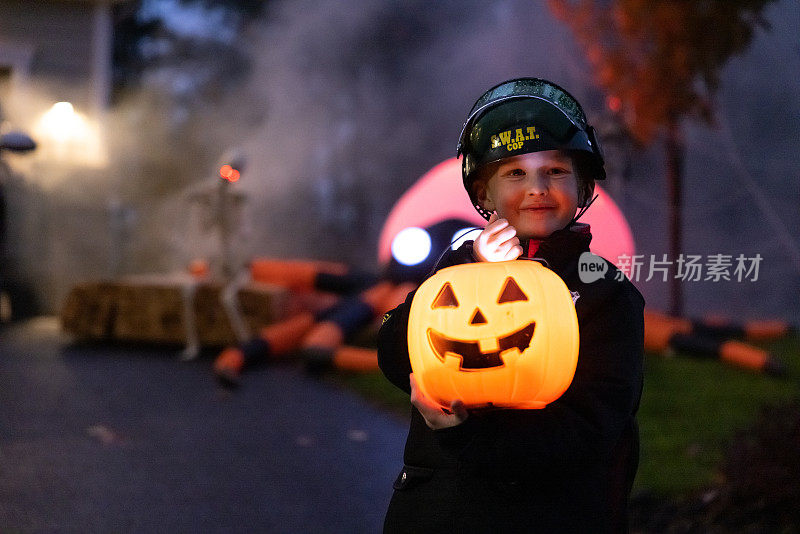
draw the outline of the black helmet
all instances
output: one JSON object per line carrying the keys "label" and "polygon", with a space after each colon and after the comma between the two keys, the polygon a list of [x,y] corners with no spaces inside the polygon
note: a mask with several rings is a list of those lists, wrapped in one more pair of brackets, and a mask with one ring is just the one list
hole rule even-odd
{"label": "black helmet", "polygon": [[475,172],[479,166],[519,154],[557,149],[573,150],[587,152],[589,167],[588,174],[591,179],[605,179],[604,159],[593,127],[587,124],[585,113],[576,99],[565,90],[552,82],[536,78],[518,78],[503,82],[485,92],[474,104],[462,129],[457,149],[457,156],[462,155],[462,176],[465,187],[477,211],[488,220],[491,213],[480,206],[472,188],[476,176]]}

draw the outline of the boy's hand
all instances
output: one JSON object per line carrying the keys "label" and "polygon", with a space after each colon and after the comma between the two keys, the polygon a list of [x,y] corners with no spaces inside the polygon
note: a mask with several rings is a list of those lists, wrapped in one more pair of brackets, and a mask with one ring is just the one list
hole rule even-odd
{"label": "boy's hand", "polygon": [[479,261],[490,262],[513,260],[519,257],[523,252],[519,239],[516,235],[516,229],[505,219],[499,218],[497,214],[493,213],[490,218],[487,225],[474,241],[473,246],[473,252],[475,256]]}
{"label": "boy's hand", "polygon": [[457,400],[453,401],[450,406],[450,413],[446,412],[441,406],[435,403],[425,396],[419,388],[413,373],[410,373],[411,397],[411,402],[419,411],[431,429],[436,430],[456,426],[462,423],[468,417],[468,413],[461,400]]}

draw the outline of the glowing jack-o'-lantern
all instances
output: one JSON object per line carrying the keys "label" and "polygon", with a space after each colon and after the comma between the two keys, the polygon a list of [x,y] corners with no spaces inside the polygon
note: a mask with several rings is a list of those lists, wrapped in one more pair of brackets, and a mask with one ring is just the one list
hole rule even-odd
{"label": "glowing jack-o'-lantern", "polygon": [[452,266],[439,271],[420,286],[413,299],[409,317],[408,342],[411,365],[422,393],[447,408],[452,400],[460,399],[469,408],[488,406],[516,408],[542,408],[563,394],[571,383],[577,363],[579,344],[578,322],[571,294],[564,283],[554,272],[535,261],[516,261],[474,263]]}

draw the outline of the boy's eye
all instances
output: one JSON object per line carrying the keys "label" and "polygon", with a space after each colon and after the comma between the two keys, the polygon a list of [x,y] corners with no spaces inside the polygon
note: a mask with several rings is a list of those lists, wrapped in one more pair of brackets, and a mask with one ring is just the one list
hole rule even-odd
{"label": "boy's eye", "polygon": [[555,176],[560,176],[568,174],[572,173],[571,172],[571,171],[565,168],[558,167],[554,167],[548,170],[548,174]]}
{"label": "boy's eye", "polygon": [[513,169],[507,173],[510,176],[523,176],[525,175],[525,171],[521,169]]}

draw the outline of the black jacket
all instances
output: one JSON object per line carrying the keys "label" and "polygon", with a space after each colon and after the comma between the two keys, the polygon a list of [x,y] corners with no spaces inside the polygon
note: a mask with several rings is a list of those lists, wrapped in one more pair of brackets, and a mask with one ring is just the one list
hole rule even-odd
{"label": "black jacket", "polygon": [[[580,253],[588,251],[591,238],[586,225],[576,225],[570,230],[557,231],[540,244],[533,257],[540,258],[562,278],[574,296],[580,334],[579,358],[573,382],[561,398],[540,410],[497,410],[472,413],[460,426],[432,431],[414,407],[404,454],[405,465],[394,486],[395,490],[385,521],[385,532],[618,532],[627,530],[627,500],[638,463],[638,432],[635,421],[642,387],[643,299],[638,291],[609,261],[605,278],[584,284],[578,273]],[[407,330],[412,295],[386,316],[378,337],[378,363],[385,376],[400,389],[410,393]],[[474,261],[470,242],[441,259],[436,268]]]}

